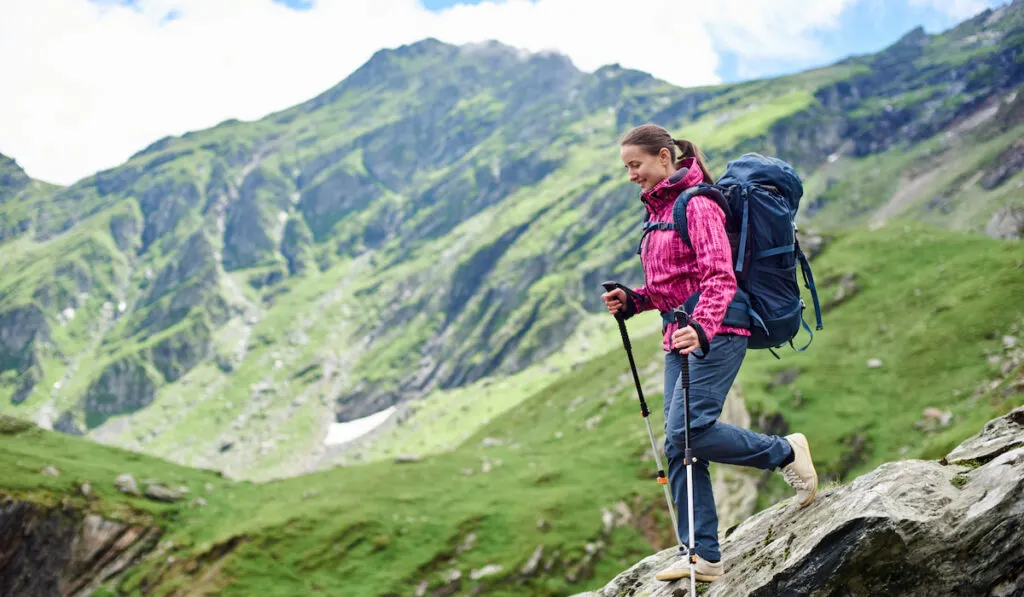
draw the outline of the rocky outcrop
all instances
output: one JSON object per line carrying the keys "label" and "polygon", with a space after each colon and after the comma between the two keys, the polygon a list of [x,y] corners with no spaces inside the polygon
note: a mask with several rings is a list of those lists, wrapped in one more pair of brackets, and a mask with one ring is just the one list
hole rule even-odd
{"label": "rocky outcrop", "polygon": [[[216,257],[216,251],[211,241],[202,231],[198,231],[187,240],[181,252],[163,268],[150,288],[144,304],[152,304],[165,295],[183,285],[193,282],[208,270],[214,269]],[[211,284],[216,284],[216,275],[209,280]]]}
{"label": "rocky outcrop", "polygon": [[303,218],[292,216],[286,223],[283,234],[280,251],[286,260],[289,274],[294,275],[300,274],[314,265],[313,238],[311,231]]}
{"label": "rocky outcrop", "polygon": [[148,358],[168,383],[179,379],[198,364],[213,353],[212,331],[204,318],[200,316],[191,320],[191,324],[173,335],[159,342],[148,351]]}
{"label": "rocky outcrop", "polygon": [[162,381],[170,383],[179,379],[201,362],[212,355],[214,350],[211,327],[203,316],[191,318],[176,332],[131,356],[116,361],[107,366],[87,390],[85,401],[86,422],[89,427],[95,427],[111,416],[133,412],[151,404]]}
{"label": "rocky outcrop", "polygon": [[985,232],[988,236],[1001,239],[1020,239],[1024,233],[1024,208],[1021,208],[1008,205],[997,211],[990,219],[985,228]]}
{"label": "rocky outcrop", "polygon": [[1020,140],[1000,154],[986,170],[979,183],[982,188],[989,190],[996,188],[1024,169],[1024,140]]}
{"label": "rocky outcrop", "polygon": [[321,241],[330,236],[333,227],[349,214],[362,210],[382,193],[369,177],[353,171],[346,164],[336,168],[320,181],[303,191],[299,200],[298,207],[314,238]]}
{"label": "rocky outcrop", "polygon": [[[908,460],[887,463],[849,484],[820,491],[814,503],[802,509],[791,499],[765,510],[726,532],[722,547],[725,575],[719,580],[697,590],[709,596],[829,595],[974,596],[1007,596],[1024,594],[1024,471],[1024,406],[988,423],[985,428],[938,461]],[[581,594],[590,597],[682,597],[688,593],[688,581],[660,582],[653,575],[678,555],[674,547],[645,558],[597,591]]]}
{"label": "rocky outcrop", "polygon": [[229,204],[227,208],[224,235],[223,263],[225,270],[235,270],[253,266],[275,255],[284,221],[280,218],[290,206],[290,189],[282,178],[261,168],[256,168],[245,177],[239,190],[239,199]]}
{"label": "rocky outcrop", "polygon": [[124,571],[155,547],[161,533],[157,528],[111,521],[94,514],[82,514],[69,510],[48,510],[29,503],[14,501],[8,498],[0,504],[0,595],[26,597],[60,596],[65,597],[84,597],[91,594],[106,580]]}
{"label": "rocky outcrop", "polygon": [[138,357],[126,357],[107,366],[96,380],[88,388],[85,398],[86,424],[91,428],[100,425],[110,416],[132,412],[149,405],[154,399],[158,385],[157,379],[146,364]]}
{"label": "rocky outcrop", "polygon": [[171,259],[155,278],[142,304],[145,308],[135,316],[142,321],[136,324],[135,331],[145,331],[153,334],[177,324],[199,307],[212,324],[218,325],[227,319],[227,304],[220,292],[220,271],[217,265],[217,252],[212,242],[203,231],[196,231],[186,242],[176,257]]}
{"label": "rocky outcrop", "polygon": [[141,214],[134,210],[125,210],[124,212],[113,215],[110,220],[110,232],[119,250],[123,252],[133,252],[141,242],[141,234],[143,224]]}
{"label": "rocky outcrop", "polygon": [[22,306],[0,313],[0,372],[12,368],[17,368],[21,360],[33,343],[37,342],[45,342],[49,340],[50,329],[43,312],[35,305]]}
{"label": "rocky outcrop", "polygon": [[31,179],[17,163],[16,161],[0,153],[0,204],[20,191],[31,183]]}
{"label": "rocky outcrop", "polygon": [[139,203],[144,219],[144,226],[141,237],[143,248],[147,249],[158,240],[171,237],[170,233],[194,210],[201,205],[201,194],[194,181],[185,178],[180,179],[173,176],[188,177],[185,173],[168,174],[167,177],[146,187],[141,193]]}
{"label": "rocky outcrop", "polygon": [[42,311],[35,305],[15,308],[0,314],[0,374],[12,370],[18,373],[18,385],[12,397],[12,402],[19,403],[25,400],[33,391],[43,376],[42,365],[38,353],[41,344],[49,341],[50,327]]}

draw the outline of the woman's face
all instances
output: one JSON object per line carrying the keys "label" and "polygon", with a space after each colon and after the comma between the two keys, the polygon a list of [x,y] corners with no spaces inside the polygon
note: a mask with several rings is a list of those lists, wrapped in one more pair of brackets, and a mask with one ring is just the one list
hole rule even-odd
{"label": "woman's face", "polygon": [[620,150],[620,154],[629,176],[629,181],[638,184],[642,191],[647,191],[672,173],[671,162],[671,156],[668,149],[662,148],[658,155],[651,155],[642,148],[635,145],[623,145]]}

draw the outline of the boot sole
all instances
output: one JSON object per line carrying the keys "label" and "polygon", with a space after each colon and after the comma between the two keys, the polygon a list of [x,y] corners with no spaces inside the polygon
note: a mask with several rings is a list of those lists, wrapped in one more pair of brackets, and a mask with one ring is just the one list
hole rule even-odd
{"label": "boot sole", "polygon": [[802,433],[797,433],[790,436],[796,441],[794,441],[806,454],[808,461],[810,464],[814,477],[811,493],[804,501],[800,503],[800,507],[805,507],[813,502],[817,492],[818,478],[809,447],[809,443],[806,438]]}
{"label": "boot sole", "polygon": [[[703,582],[713,582],[721,578],[721,575],[716,575],[712,576],[699,573],[695,573],[694,578],[695,576],[696,581]],[[667,582],[685,579],[689,577],[688,571],[684,571],[681,575],[673,575],[669,577],[660,577],[656,575],[656,579],[660,581],[665,581]]]}

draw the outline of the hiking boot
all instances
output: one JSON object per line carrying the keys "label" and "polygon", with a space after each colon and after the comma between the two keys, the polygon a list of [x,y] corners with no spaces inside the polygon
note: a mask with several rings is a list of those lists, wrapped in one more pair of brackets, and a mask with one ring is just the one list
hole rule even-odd
{"label": "hiking boot", "polygon": [[[721,562],[709,562],[705,560],[698,555],[695,566],[695,580],[702,582],[712,582],[720,578],[724,572],[724,568]],[[656,574],[655,579],[662,581],[672,581],[690,577],[690,565],[688,557],[683,555],[669,566]]]}
{"label": "hiking boot", "polygon": [[796,495],[801,507],[805,507],[812,502],[817,490],[818,480],[811,456],[807,439],[802,433],[795,433],[785,437],[789,443],[794,453],[794,460],[790,464],[783,468],[781,472],[787,483],[797,491]]}

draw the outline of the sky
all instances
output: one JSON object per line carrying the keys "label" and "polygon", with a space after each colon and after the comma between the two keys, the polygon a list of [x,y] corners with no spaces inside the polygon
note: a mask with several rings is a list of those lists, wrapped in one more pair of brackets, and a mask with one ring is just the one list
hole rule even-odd
{"label": "sky", "polygon": [[680,86],[695,86],[785,74],[831,63],[850,55],[878,51],[918,25],[935,34],[986,8],[1007,4],[1011,0],[719,0],[710,3],[679,0],[215,0],[0,0],[0,152],[16,160],[33,178],[66,185],[126,161],[130,155],[162,137],[208,128],[228,119],[252,120],[299,103],[337,84],[382,48],[393,48],[431,36],[454,45],[493,39],[531,51],[555,50],[568,56],[578,68],[590,72],[610,62],[641,70]]}

